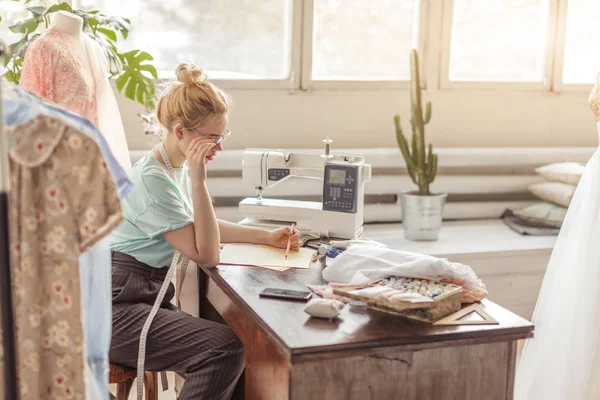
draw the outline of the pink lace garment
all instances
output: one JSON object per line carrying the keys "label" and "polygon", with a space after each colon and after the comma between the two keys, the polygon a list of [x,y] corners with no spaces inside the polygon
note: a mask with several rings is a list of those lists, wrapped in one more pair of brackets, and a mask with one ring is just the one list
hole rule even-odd
{"label": "pink lace garment", "polygon": [[26,53],[19,84],[26,89],[71,111],[88,119],[98,126],[98,109],[95,80],[92,73],[81,58],[75,54],[67,38],[58,29],[50,29],[30,45]]}
{"label": "pink lace garment", "polygon": [[87,62],[77,55],[73,45],[66,34],[57,29],[51,28],[30,45],[26,53],[20,79],[20,86],[89,120],[97,126],[109,145],[116,158],[125,170],[129,170],[131,164],[127,142],[118,106],[108,78],[108,62],[100,46],[83,32],[80,37],[84,46]]}

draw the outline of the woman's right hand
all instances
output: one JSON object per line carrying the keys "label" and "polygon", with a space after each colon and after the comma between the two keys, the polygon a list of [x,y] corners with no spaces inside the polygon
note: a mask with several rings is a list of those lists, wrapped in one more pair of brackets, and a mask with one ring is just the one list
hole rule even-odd
{"label": "woman's right hand", "polygon": [[207,178],[206,167],[207,159],[207,155],[209,152],[215,145],[211,140],[199,137],[193,139],[186,152],[186,157],[192,180],[192,182],[205,182]]}

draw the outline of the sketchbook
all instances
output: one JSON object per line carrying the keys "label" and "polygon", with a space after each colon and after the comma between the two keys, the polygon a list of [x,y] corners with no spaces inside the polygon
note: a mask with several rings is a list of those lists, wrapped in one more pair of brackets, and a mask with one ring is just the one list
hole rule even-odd
{"label": "sketchbook", "polygon": [[290,250],[287,259],[285,259],[285,249],[280,249],[264,245],[234,243],[224,245],[220,254],[220,263],[227,265],[244,265],[257,266],[270,269],[281,270],[285,268],[298,268],[305,269],[309,268],[314,250],[306,248],[300,248],[298,252]]}

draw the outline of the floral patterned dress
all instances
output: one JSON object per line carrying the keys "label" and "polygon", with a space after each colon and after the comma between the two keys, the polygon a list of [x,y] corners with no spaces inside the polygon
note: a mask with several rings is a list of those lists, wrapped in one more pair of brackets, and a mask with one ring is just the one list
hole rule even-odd
{"label": "floral patterned dress", "polygon": [[79,265],[79,255],[104,237],[122,221],[121,204],[112,178],[95,141],[56,118],[39,115],[26,123],[5,129],[4,134],[15,144],[9,152],[11,188],[9,202],[9,223],[11,247],[11,268],[13,281],[19,386],[22,400],[33,399],[85,399],[84,365],[85,361]]}

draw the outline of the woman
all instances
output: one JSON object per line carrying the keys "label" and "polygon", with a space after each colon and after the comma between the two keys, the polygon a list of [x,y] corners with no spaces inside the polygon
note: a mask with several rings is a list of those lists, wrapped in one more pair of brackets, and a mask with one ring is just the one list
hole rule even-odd
{"label": "woman", "polygon": [[[181,64],[176,69],[177,80],[162,95],[158,103],[157,116],[160,123],[168,132],[163,142],[134,165],[132,173],[134,188],[122,204],[126,220],[111,234],[113,294],[113,331],[110,355],[111,363],[136,368],[140,333],[157,295],[176,250],[203,267],[213,267],[219,263],[220,242],[245,242],[270,245],[283,248],[291,238],[291,249],[299,249],[298,233],[288,227],[269,231],[217,220],[206,183],[206,164],[213,160],[230,134],[228,128],[228,102],[224,93],[208,81],[202,69],[190,64]],[[185,373],[186,377],[179,399],[226,399],[230,397],[244,366],[244,354],[242,344],[228,327],[192,316],[175,309],[169,303],[175,292],[171,284],[162,305],[152,323],[147,338],[146,369],[153,371],[171,370]]]}

